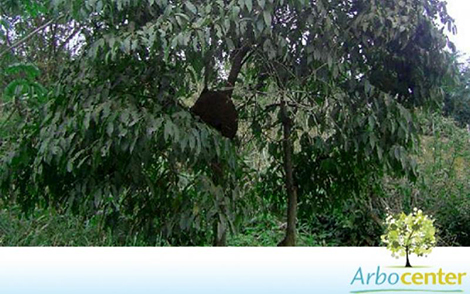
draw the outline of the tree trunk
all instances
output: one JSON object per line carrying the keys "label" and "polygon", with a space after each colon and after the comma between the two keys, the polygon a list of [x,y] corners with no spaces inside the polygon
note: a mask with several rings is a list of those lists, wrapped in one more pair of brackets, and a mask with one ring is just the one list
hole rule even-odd
{"label": "tree trunk", "polygon": [[[213,226],[213,235],[214,239],[213,242],[213,246],[226,246],[226,236],[227,234],[225,225],[221,222],[221,218],[219,214],[216,214]],[[215,185],[223,185],[224,181],[224,171],[221,163],[216,159],[211,163],[211,167],[213,172],[212,176],[212,180]],[[220,204],[216,204],[219,205],[219,209],[223,211],[224,207],[223,208]]]}
{"label": "tree trunk", "polygon": [[282,125],[283,123],[283,144],[284,160],[285,182],[288,199],[287,220],[286,237],[277,246],[295,246],[296,240],[296,228],[297,206],[297,192],[294,183],[293,174],[292,151],[291,133],[292,123],[287,111],[286,105],[283,99],[280,106]]}
{"label": "tree trunk", "polygon": [[222,247],[228,246],[226,244],[226,242],[227,230],[226,230],[221,222],[217,220],[217,221],[214,222],[214,230],[213,228],[214,235],[214,239],[213,246]]}
{"label": "tree trunk", "polygon": [[[232,97],[234,87],[237,79],[242,67],[244,58],[249,51],[249,46],[245,45],[237,49],[232,52],[231,57],[231,70],[230,70],[226,85],[228,89],[224,91],[230,100]],[[215,220],[213,228],[214,239],[213,244],[215,246],[226,246],[226,242],[227,230],[226,226],[220,221],[220,218],[217,214],[217,220]],[[217,159],[211,163],[211,165],[213,172],[213,182],[217,185],[222,185],[224,181],[224,173],[223,168],[218,159]],[[206,76],[205,81],[205,87],[207,87],[207,82],[208,76]],[[208,75],[208,69],[206,73]]]}
{"label": "tree trunk", "polygon": [[409,261],[409,248],[410,247],[406,246],[406,266],[404,267],[412,267]]}

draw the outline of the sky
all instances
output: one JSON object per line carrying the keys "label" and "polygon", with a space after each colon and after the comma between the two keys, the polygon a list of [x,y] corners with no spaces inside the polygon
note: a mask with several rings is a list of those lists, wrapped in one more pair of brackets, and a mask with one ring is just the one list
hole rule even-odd
{"label": "sky", "polygon": [[457,27],[458,35],[449,36],[454,43],[459,51],[466,54],[466,58],[464,59],[470,58],[470,0],[447,0],[448,5],[447,6],[448,12],[455,20]]}

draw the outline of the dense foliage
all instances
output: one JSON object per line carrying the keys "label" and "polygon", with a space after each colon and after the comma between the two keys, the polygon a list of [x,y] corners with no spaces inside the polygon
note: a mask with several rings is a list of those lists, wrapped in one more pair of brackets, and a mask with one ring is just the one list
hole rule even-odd
{"label": "dense foliage", "polygon": [[453,118],[458,122],[459,126],[468,128],[470,124],[470,69],[468,61],[467,63],[461,65],[460,73],[457,77],[459,81],[458,83],[446,91],[444,109],[444,114]]}
{"label": "dense foliage", "polygon": [[[148,244],[199,245],[221,242],[227,231],[234,234],[228,243],[245,244],[235,234],[261,229],[276,231],[287,229],[281,245],[295,245],[297,228],[303,236],[319,236],[312,244],[319,244],[328,239],[333,243],[376,244],[381,232],[382,206],[376,205],[383,197],[385,179],[405,179],[411,183],[420,178],[416,155],[422,123],[417,116],[439,108],[445,97],[460,100],[455,82],[465,83],[465,79],[455,75],[457,67],[451,53],[452,46],[443,32],[456,30],[441,0],[322,1],[288,0],[188,1],[142,0],[2,1],[0,13],[0,84],[3,93],[0,117],[0,195],[4,207],[21,207],[22,211],[34,217],[37,208],[51,209],[60,215],[72,213],[87,221],[94,220],[114,234],[136,236]],[[225,138],[191,111],[191,107],[205,88],[229,92],[238,112],[238,135],[233,141]],[[278,221],[287,216],[287,224]]]}

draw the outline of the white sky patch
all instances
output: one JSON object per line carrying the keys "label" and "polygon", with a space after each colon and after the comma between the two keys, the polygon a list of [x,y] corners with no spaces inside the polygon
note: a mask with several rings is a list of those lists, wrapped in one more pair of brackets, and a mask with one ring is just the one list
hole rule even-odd
{"label": "white sky patch", "polygon": [[470,58],[470,0],[447,0],[447,7],[449,15],[454,18],[457,26],[457,35],[450,34],[450,38],[454,43],[459,51],[465,54],[464,59]]}

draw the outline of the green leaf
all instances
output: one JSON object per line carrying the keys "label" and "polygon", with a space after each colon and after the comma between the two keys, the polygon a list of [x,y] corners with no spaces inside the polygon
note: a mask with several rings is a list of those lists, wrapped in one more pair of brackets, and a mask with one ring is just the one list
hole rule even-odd
{"label": "green leaf", "polygon": [[28,78],[34,78],[40,75],[40,71],[34,64],[28,63],[16,63],[7,67],[5,71],[6,74],[9,75],[13,74],[24,73],[26,74]]}
{"label": "green leaf", "polygon": [[232,11],[232,19],[236,21],[239,21],[239,15],[241,10],[239,6],[233,6]]}
{"label": "green leaf", "polygon": [[165,141],[169,141],[168,140],[173,133],[173,124],[170,119],[165,123],[164,130],[164,137]]}
{"label": "green leaf", "polygon": [[27,80],[23,79],[16,79],[7,85],[4,92],[3,99],[6,103],[7,102],[11,101],[15,96],[18,96],[28,91],[29,86],[29,82]]}
{"label": "green leaf", "polygon": [[73,168],[73,160],[69,160],[67,163],[67,167],[66,165],[67,172],[70,172],[68,173],[72,172]]}
{"label": "green leaf", "polygon": [[245,0],[245,4],[249,12],[251,12],[253,8],[253,5],[252,0]]}
{"label": "green leaf", "polygon": [[90,112],[86,112],[84,118],[83,122],[83,126],[85,130],[89,129],[91,116]]}
{"label": "green leaf", "polygon": [[263,10],[263,15],[265,22],[266,25],[269,29],[271,26],[272,20],[272,16],[270,12],[265,10],[264,12]]}
{"label": "green leaf", "polygon": [[109,136],[113,136],[112,135],[114,131],[114,126],[112,122],[109,122],[107,125],[106,131]]}
{"label": "green leaf", "polygon": [[185,27],[186,25],[189,21],[190,20],[188,16],[184,14],[180,13],[176,13],[175,16],[176,19],[178,24],[181,26],[179,27]]}
{"label": "green leaf", "polygon": [[197,14],[197,8],[189,1],[185,1],[185,4],[186,8],[194,14]]}

